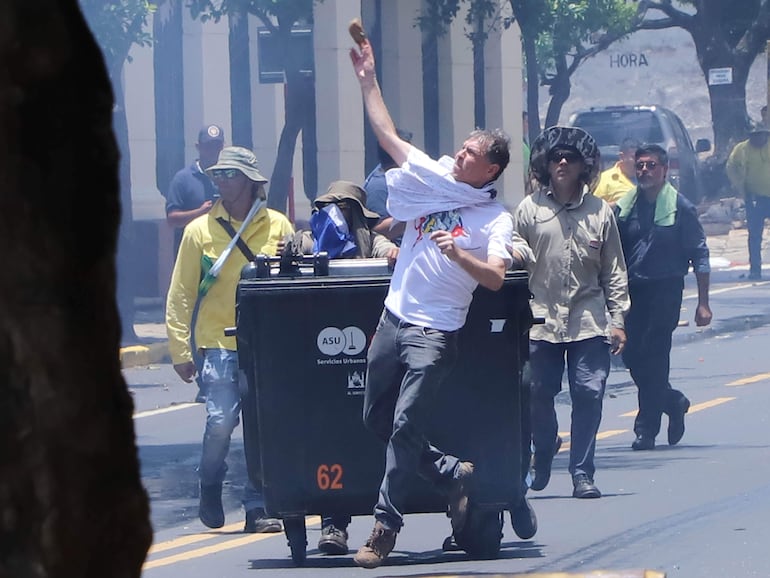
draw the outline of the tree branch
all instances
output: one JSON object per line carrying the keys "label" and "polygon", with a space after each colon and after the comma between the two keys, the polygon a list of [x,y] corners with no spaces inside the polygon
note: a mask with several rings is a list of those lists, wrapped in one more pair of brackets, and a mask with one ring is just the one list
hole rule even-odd
{"label": "tree branch", "polygon": [[274,24],[271,19],[269,15],[265,10],[261,8],[256,7],[252,9],[255,16],[256,15],[265,26],[269,29],[272,34],[277,34],[278,28]]}
{"label": "tree branch", "polygon": [[[695,22],[694,16],[686,13],[673,7],[671,0],[663,0],[659,1],[647,0],[642,0],[639,5],[638,13],[643,19],[639,25],[639,29],[654,30],[677,27],[690,31]],[[651,10],[658,10],[668,17],[651,20],[646,19],[647,12]]]}
{"label": "tree branch", "polygon": [[755,55],[759,53],[764,49],[766,42],[770,36],[770,0],[766,0],[761,3],[757,16],[745,33],[736,47],[737,51],[743,52],[749,55]]}

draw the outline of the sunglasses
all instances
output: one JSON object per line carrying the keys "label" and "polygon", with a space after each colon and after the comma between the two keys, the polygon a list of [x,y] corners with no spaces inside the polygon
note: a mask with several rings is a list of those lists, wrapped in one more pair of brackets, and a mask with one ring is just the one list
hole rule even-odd
{"label": "sunglasses", "polygon": [[224,179],[228,180],[233,179],[242,174],[240,170],[236,169],[215,169],[209,172],[212,179],[220,180]]}
{"label": "sunglasses", "polygon": [[574,151],[566,150],[558,150],[550,153],[548,156],[549,163],[550,162],[560,163],[563,159],[569,164],[579,162],[583,160],[582,156],[578,153]]}
{"label": "sunglasses", "polygon": [[640,161],[635,164],[636,170],[641,171],[646,167],[650,170],[654,170],[660,163],[653,161]]}

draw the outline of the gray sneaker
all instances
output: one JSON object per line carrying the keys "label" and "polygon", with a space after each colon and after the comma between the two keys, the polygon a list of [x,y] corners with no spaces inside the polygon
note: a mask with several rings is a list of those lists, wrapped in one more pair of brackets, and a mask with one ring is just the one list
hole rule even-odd
{"label": "gray sneaker", "polygon": [[267,517],[263,508],[256,508],[246,512],[246,516],[244,529],[244,533],[277,533],[283,531],[283,525],[280,519]]}
{"label": "gray sneaker", "polygon": [[321,528],[321,534],[318,543],[318,550],[323,553],[329,555],[344,555],[348,554],[348,535],[347,531],[338,528],[332,524],[330,524]]}

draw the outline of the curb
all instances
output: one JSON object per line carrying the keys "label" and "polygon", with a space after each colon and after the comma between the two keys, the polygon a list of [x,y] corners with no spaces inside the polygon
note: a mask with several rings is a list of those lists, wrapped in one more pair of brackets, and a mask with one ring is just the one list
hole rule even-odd
{"label": "curb", "polygon": [[162,342],[154,343],[147,345],[140,345],[121,347],[119,356],[121,365],[123,369],[160,363],[169,360],[168,342],[164,341]]}

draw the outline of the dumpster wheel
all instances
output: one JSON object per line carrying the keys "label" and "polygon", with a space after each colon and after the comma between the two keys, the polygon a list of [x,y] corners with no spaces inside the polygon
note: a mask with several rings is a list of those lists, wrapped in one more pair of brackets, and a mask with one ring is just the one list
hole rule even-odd
{"label": "dumpster wheel", "polygon": [[292,560],[296,566],[301,567],[306,563],[307,540],[306,527],[304,517],[290,517],[283,520],[285,533],[291,553]]}
{"label": "dumpster wheel", "polygon": [[454,533],[456,543],[461,548],[471,557],[475,559],[493,559],[498,557],[502,539],[503,515],[502,511],[477,508],[470,504],[467,520],[463,529]]}

